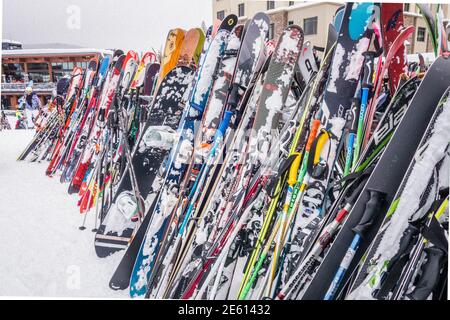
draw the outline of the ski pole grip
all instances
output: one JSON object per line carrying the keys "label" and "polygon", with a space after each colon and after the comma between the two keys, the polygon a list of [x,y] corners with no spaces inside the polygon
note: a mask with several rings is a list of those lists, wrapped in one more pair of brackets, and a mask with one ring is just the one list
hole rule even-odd
{"label": "ski pole grip", "polygon": [[361,103],[360,112],[361,114],[361,108],[365,113],[365,111],[367,107],[369,93],[369,89],[367,87],[363,87],[365,88],[362,88],[362,94]]}
{"label": "ski pole grip", "polygon": [[294,153],[295,157],[295,158],[292,164],[291,165],[289,173],[288,184],[292,186],[293,185],[297,182],[297,175],[299,170],[301,157],[300,154],[301,153]]}
{"label": "ski pole grip", "polygon": [[360,221],[352,230],[362,238],[363,238],[370,228],[374,221],[378,212],[378,209],[385,194],[376,190],[369,190],[369,199],[366,205],[364,213]]}
{"label": "ski pole grip", "polygon": [[317,135],[318,130],[321,122],[317,119],[315,119],[312,124],[311,131],[305,148],[308,153],[314,140]]}
{"label": "ski pole grip", "polygon": [[360,108],[361,100],[358,98],[354,98],[353,103],[349,116],[351,117],[349,120],[350,123],[349,124],[350,131],[351,133],[355,133],[357,132],[358,124],[358,117]]}
{"label": "ski pole grip", "polygon": [[238,103],[238,96],[239,86],[237,83],[233,83],[233,85],[232,85],[228,100],[228,106],[229,104],[232,108],[232,109],[236,108],[236,107]]}
{"label": "ski pole grip", "polygon": [[368,52],[363,53],[364,59],[363,76],[362,81],[363,87],[372,87],[373,85],[373,80],[374,60],[376,54],[370,51]]}
{"label": "ski pole grip", "polygon": [[420,270],[422,270],[422,274],[415,288],[411,293],[407,295],[409,299],[416,300],[426,300],[433,290],[439,281],[440,275],[441,261],[445,254],[442,250],[436,247],[429,247],[424,250],[427,256],[427,260]]}
{"label": "ski pole grip", "polygon": [[230,123],[233,112],[228,110],[226,110],[223,118],[220,124],[217,132],[220,136],[224,136],[227,129]]}
{"label": "ski pole grip", "polygon": [[203,113],[204,109],[204,106],[201,105],[192,101],[191,100],[190,106],[193,107],[193,108],[201,113]]}
{"label": "ski pole grip", "polygon": [[330,138],[330,136],[329,132],[325,131],[324,132],[320,134],[320,136],[317,140],[314,156],[314,162],[312,163],[316,164],[319,163],[322,152]]}

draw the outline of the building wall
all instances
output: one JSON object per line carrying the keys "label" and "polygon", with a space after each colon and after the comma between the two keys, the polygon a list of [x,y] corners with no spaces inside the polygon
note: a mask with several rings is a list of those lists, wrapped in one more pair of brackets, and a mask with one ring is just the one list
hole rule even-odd
{"label": "building wall", "polygon": [[288,23],[288,16],[287,12],[283,11],[278,11],[280,12],[270,13],[268,15],[272,24],[274,24],[274,39],[278,39],[282,33],[285,27]]}
{"label": "building wall", "polygon": [[[244,2],[244,17],[251,17],[258,12],[265,11],[267,10],[267,1],[243,0],[213,0],[213,11],[212,13],[213,19],[216,19],[218,12],[223,10],[225,15],[232,14],[238,14],[238,5]],[[275,1],[274,5],[276,9],[289,6],[289,1]]]}
{"label": "building wall", "polygon": [[322,3],[316,6],[312,6],[303,8],[296,10],[290,11],[288,14],[288,21],[293,21],[293,23],[298,25],[304,29],[304,20],[308,18],[317,17],[317,34],[311,35],[305,35],[305,41],[311,41],[312,45],[320,46],[324,47],[326,43],[326,39],[328,30],[328,25],[332,20],[337,8],[341,6],[337,4]]}
{"label": "building wall", "polygon": [[414,18],[414,23],[415,31],[413,35],[414,37],[414,46],[412,47],[412,51],[409,53],[426,52],[432,51],[431,40],[428,44],[427,38],[428,40],[429,38],[428,32],[426,32],[425,41],[421,42],[417,41],[418,27],[425,28],[426,31],[426,25],[425,21],[421,18],[417,17]]}
{"label": "building wall", "polygon": [[[317,34],[305,36],[305,41],[310,41],[317,46],[325,47],[328,23],[332,21],[335,12],[338,7],[344,4],[344,2],[316,2],[304,7],[296,8],[296,5],[305,4],[306,1],[294,1],[294,6],[290,7],[288,1],[275,1],[275,9],[267,11],[267,1],[247,0],[213,0],[213,18],[216,18],[217,11],[224,10],[226,15],[232,13],[237,14],[238,10],[238,4],[244,3],[244,16],[239,19],[242,23],[248,18],[261,11],[266,11],[274,25],[274,34],[276,39],[290,21],[304,28],[304,19],[314,17],[318,17]],[[414,33],[409,40],[410,44],[407,48],[408,53],[425,52],[432,52],[433,50],[424,19],[420,16],[420,12],[418,8],[414,3],[410,3],[408,12],[405,12],[405,26],[413,25],[416,29]],[[417,41],[417,31],[418,27],[424,27],[426,31],[425,41],[421,42]],[[441,4],[446,19],[450,18],[450,4]],[[437,4],[432,4],[433,13],[436,8]]]}
{"label": "building wall", "polygon": [[274,25],[274,38],[277,39],[290,20],[303,28],[304,18],[318,17],[318,27],[317,34],[305,36],[305,40],[309,40],[316,45],[320,46],[324,46],[326,39],[328,22],[331,21],[336,10],[341,5],[338,3],[332,3],[328,2],[313,4],[310,6],[299,8],[295,8],[295,5],[304,3],[304,1],[294,1],[293,7],[289,6],[289,1],[275,1],[273,10],[267,11],[267,1],[229,0],[213,0],[213,18],[216,19],[218,12],[223,10],[225,16],[232,13],[237,14],[239,4],[244,3],[244,16],[240,18],[240,22],[244,23],[246,19],[253,16],[258,12],[265,11]]}

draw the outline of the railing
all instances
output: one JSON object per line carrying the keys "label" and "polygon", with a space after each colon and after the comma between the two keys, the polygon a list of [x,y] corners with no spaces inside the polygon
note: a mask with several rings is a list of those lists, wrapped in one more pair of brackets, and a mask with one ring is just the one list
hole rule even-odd
{"label": "railing", "polygon": [[[1,88],[2,92],[22,92],[26,90],[27,84],[23,83],[1,83]],[[33,91],[38,93],[40,92],[47,93],[51,93],[56,87],[57,86],[53,83],[34,83],[33,86]]]}

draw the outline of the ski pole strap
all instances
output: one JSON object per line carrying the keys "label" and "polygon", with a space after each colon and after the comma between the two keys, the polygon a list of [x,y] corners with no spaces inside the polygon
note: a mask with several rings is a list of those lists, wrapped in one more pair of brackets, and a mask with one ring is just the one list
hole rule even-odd
{"label": "ski pole strap", "polygon": [[429,247],[424,250],[427,259],[421,268],[421,275],[415,286],[414,290],[409,294],[407,294],[407,297],[412,300],[426,300],[432,292],[438,283],[441,275],[441,269],[446,256],[445,252],[441,249],[436,247]]}
{"label": "ski pole strap", "polygon": [[369,175],[370,175],[374,168],[373,164],[372,166],[366,167],[363,171],[353,172],[349,174],[337,181],[329,185],[326,191],[326,195],[330,195],[337,186],[342,187],[344,183],[350,181],[349,183],[356,180],[361,179],[360,185],[361,184],[363,183],[363,179],[368,179]]}
{"label": "ski pole strap", "polygon": [[444,228],[443,228],[434,215],[430,218],[430,220],[429,225],[425,226],[421,231],[421,233],[425,239],[426,239],[435,246],[444,251],[447,255],[448,251],[448,240],[446,237]]}
{"label": "ski pole strap", "polygon": [[410,257],[410,253],[417,241],[419,234],[419,229],[414,226],[410,224],[404,232],[400,241],[400,245],[399,250],[397,253],[390,261],[386,271],[382,276],[382,283],[379,289],[375,291],[373,295],[375,299],[383,300],[387,299],[389,294],[396,286],[399,278],[404,268]]}
{"label": "ski pole strap", "polygon": [[448,240],[446,236],[446,232],[438,220],[440,216],[444,213],[448,205],[448,188],[447,191],[447,195],[443,198],[438,199],[434,201],[430,210],[429,211],[430,213],[428,218],[421,229],[422,236],[435,246],[441,249],[447,254],[448,252]]}

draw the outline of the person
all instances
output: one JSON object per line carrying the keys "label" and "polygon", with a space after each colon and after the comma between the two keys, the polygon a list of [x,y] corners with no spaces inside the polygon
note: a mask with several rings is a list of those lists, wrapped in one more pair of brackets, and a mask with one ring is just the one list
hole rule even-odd
{"label": "person", "polygon": [[7,129],[11,129],[11,127],[8,120],[6,115],[4,111],[2,109],[1,112],[1,118],[0,122],[1,122],[0,126],[0,130]]}
{"label": "person", "polygon": [[24,95],[19,100],[19,104],[20,108],[25,109],[26,115],[27,125],[28,129],[32,129],[36,126],[34,124],[34,120],[38,115],[39,113],[41,108],[42,108],[40,100],[37,95],[33,92],[33,90],[31,86],[27,86],[25,90]]}
{"label": "person", "polygon": [[17,109],[16,112],[16,118],[17,118],[16,122],[15,129],[26,129],[26,124],[25,126],[26,121],[26,117],[24,117],[24,115],[20,109]]}

